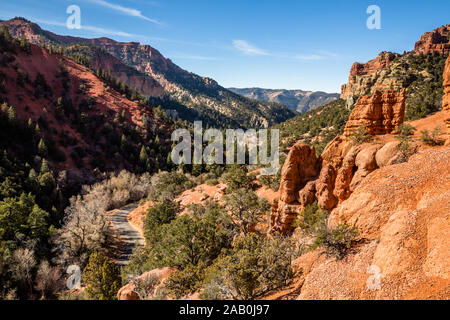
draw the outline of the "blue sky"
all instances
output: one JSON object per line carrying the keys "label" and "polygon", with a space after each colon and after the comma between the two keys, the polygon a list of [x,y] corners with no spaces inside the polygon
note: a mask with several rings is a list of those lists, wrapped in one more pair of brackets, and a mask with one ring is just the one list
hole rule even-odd
{"label": "blue sky", "polygon": [[[215,79],[224,87],[254,87],[313,90],[339,92],[341,85],[347,81],[349,69],[354,61],[364,62],[373,58],[382,50],[401,52],[413,49],[414,44],[423,33],[450,22],[450,0],[345,1],[341,0],[326,1],[260,0],[106,0],[18,0],[12,1],[0,0],[0,19],[5,20],[17,16],[22,16],[40,24],[45,29],[61,34],[94,38],[104,36],[120,41],[138,41],[152,46],[186,70]],[[78,5],[81,9],[82,30],[69,30],[64,26],[68,16],[65,9],[70,5]],[[378,5],[381,10],[381,30],[369,30],[366,26],[366,21],[369,16],[366,12],[368,5]]]}

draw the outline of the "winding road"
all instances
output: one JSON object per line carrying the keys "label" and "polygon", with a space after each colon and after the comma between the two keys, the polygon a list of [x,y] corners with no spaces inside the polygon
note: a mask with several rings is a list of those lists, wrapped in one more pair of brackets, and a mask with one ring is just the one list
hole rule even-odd
{"label": "winding road", "polygon": [[112,213],[108,216],[115,229],[119,232],[121,240],[124,242],[124,248],[121,255],[117,260],[117,265],[122,266],[129,264],[130,260],[133,250],[136,246],[145,246],[145,240],[141,233],[134,226],[130,224],[127,218],[130,213],[137,208],[137,204],[130,204]]}

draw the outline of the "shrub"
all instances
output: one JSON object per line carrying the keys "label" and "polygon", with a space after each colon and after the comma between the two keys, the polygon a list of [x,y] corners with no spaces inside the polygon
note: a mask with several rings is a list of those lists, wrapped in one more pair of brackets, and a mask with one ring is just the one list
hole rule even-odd
{"label": "shrub", "polygon": [[329,255],[334,255],[338,259],[342,259],[355,242],[358,232],[356,227],[351,227],[345,224],[340,224],[335,227],[337,228],[331,228],[327,226],[327,219],[321,226],[321,227],[317,233],[312,246],[313,249],[321,247],[325,249],[325,252]]}
{"label": "shrub", "polygon": [[223,255],[215,261],[213,265],[206,270],[206,274],[202,292],[200,296],[203,299],[217,300],[228,299],[235,299],[246,300],[255,299],[271,291],[287,285],[294,275],[291,265],[292,261],[296,256],[295,243],[289,239],[273,237],[273,239],[265,238],[256,234],[249,234],[244,237],[236,239],[228,255]]}
{"label": "shrub", "polygon": [[164,224],[158,229],[160,237],[154,237],[154,241],[148,243],[151,250],[151,255],[150,259],[154,262],[154,267],[175,266],[181,270],[185,268],[189,265],[197,265],[200,263],[210,264],[220,253],[222,249],[230,246],[234,233],[229,216],[216,203],[211,203],[204,207],[197,205],[191,207],[191,214],[179,216],[168,224]]}
{"label": "shrub", "polygon": [[413,141],[412,137],[416,128],[408,124],[402,124],[399,128],[399,133],[396,137],[396,139],[400,142],[397,148],[401,153],[403,157],[398,161],[400,162],[404,162],[408,160],[411,155],[415,153],[415,149],[412,145]]}
{"label": "shrub", "polygon": [[174,273],[166,280],[165,284],[165,288],[168,295],[176,299],[179,299],[188,295],[195,293],[199,289],[200,289],[205,276],[205,270],[206,266],[202,263],[201,263],[196,266],[194,265],[189,265],[183,270]]}
{"label": "shrub", "polygon": [[431,135],[428,130],[424,129],[426,130],[421,131],[421,141],[427,145],[432,146],[438,146],[443,145],[445,141],[439,138],[439,136],[441,132],[441,127],[436,127],[432,132]]}
{"label": "shrub", "polygon": [[247,175],[247,171],[245,166],[238,165],[234,165],[229,167],[227,171],[222,175],[221,180],[228,185],[227,193],[240,189],[246,189],[248,190],[252,188],[252,179]]}
{"label": "shrub", "polygon": [[294,222],[294,226],[301,228],[306,235],[313,237],[313,242],[310,247],[311,249],[324,248],[326,254],[335,256],[339,259],[343,258],[348,251],[353,245],[358,234],[357,228],[342,224],[340,224],[335,228],[328,227],[328,219],[329,213],[318,206],[317,201],[303,209],[301,217]]}
{"label": "shrub", "polygon": [[365,126],[361,125],[355,132],[354,131],[350,137],[351,141],[352,139],[353,144],[357,145],[370,141],[371,137]]}
{"label": "shrub", "polygon": [[85,292],[88,299],[95,300],[112,300],[116,299],[116,295],[121,285],[120,269],[110,260],[98,253],[94,253],[89,257],[89,261],[83,273],[83,281],[86,286]]}
{"label": "shrub", "polygon": [[145,225],[145,237],[151,244],[161,239],[156,238],[159,236],[159,229],[162,225],[167,224],[174,220],[176,218],[178,209],[178,205],[173,202],[166,201],[156,205],[149,210],[146,216]]}
{"label": "shrub", "polygon": [[270,207],[267,200],[258,197],[253,191],[245,189],[240,189],[225,197],[226,208],[233,218],[233,222],[240,231],[244,234],[249,233],[251,229],[255,227],[257,223],[261,221],[263,216],[269,211]]}
{"label": "shrub", "polygon": [[150,200],[158,201],[173,200],[180,194],[184,191],[193,187],[193,183],[185,174],[177,172],[163,172],[153,176],[151,180],[152,189],[150,195]]}
{"label": "shrub", "polygon": [[303,232],[307,235],[311,236],[316,235],[323,222],[328,216],[328,212],[321,209],[318,205],[316,200],[313,204],[306,206],[303,210],[301,215],[294,222],[294,227],[300,227]]}

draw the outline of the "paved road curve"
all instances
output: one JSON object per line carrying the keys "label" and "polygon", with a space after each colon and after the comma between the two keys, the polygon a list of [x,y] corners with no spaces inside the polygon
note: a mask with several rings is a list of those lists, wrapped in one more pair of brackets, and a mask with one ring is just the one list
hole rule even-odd
{"label": "paved road curve", "polygon": [[137,204],[132,204],[127,206],[126,206],[109,215],[109,218],[111,222],[118,231],[121,237],[121,239],[125,244],[124,249],[121,255],[117,260],[117,265],[122,266],[129,264],[131,255],[133,250],[136,246],[141,246],[145,245],[145,240],[139,231],[133,226],[128,222],[127,217],[131,211],[137,208]]}

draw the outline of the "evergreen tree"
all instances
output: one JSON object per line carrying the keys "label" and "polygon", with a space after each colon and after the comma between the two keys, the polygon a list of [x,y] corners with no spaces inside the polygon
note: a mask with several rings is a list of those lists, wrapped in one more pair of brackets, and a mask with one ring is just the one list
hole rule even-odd
{"label": "evergreen tree", "polygon": [[85,283],[86,287],[85,291],[89,299],[96,300],[114,300],[121,285],[120,269],[110,260],[98,253],[94,253],[89,257],[89,261],[83,273],[83,282]]}
{"label": "evergreen tree", "polygon": [[13,106],[10,106],[8,110],[8,119],[10,123],[14,124],[16,121],[16,114],[15,110]]}
{"label": "evergreen tree", "polygon": [[38,152],[41,157],[47,157],[48,153],[48,149],[43,139],[41,138],[38,144]]}
{"label": "evergreen tree", "polygon": [[46,173],[50,172],[50,171],[47,160],[43,158],[40,170],[40,173],[41,175]]}
{"label": "evergreen tree", "polygon": [[146,164],[148,160],[148,156],[146,151],[145,146],[142,146],[140,153],[140,162],[143,166],[144,165]]}

